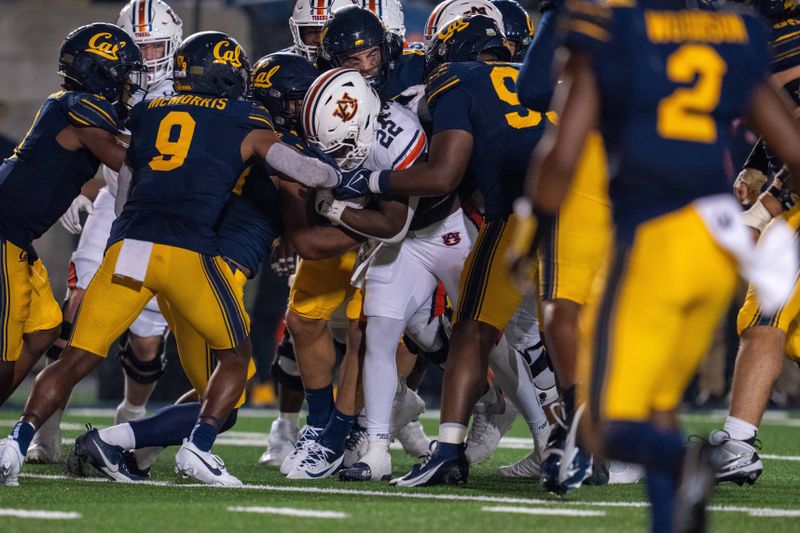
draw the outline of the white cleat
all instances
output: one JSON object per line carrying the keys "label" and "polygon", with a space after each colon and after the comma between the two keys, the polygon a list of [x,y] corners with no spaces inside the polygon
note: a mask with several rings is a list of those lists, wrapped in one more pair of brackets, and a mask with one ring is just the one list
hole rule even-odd
{"label": "white cleat", "polygon": [[639,483],[645,476],[644,468],[638,465],[617,461],[611,461],[609,465],[609,479],[608,484],[632,484]]}
{"label": "white cleat", "polygon": [[466,458],[469,464],[476,464],[489,458],[498,446],[501,438],[512,426],[517,414],[516,408],[499,393],[496,389],[492,389],[479,400],[474,409],[472,425],[466,443]]}
{"label": "white cleat", "polygon": [[280,469],[280,474],[287,475],[292,471],[304,460],[308,447],[311,443],[315,442],[324,428],[305,425],[299,432],[293,450],[286,457],[281,464]]}
{"label": "white cleat", "polygon": [[35,434],[32,440],[25,460],[29,463],[34,464],[53,464],[58,462],[60,458],[63,434],[60,428],[61,417],[53,414],[42,426]]}
{"label": "white cleat", "polygon": [[429,455],[431,442],[426,435],[423,427],[419,420],[414,420],[402,428],[398,433],[396,438],[401,444],[405,452],[411,457],[418,458]]}
{"label": "white cleat", "polygon": [[11,487],[15,487],[19,485],[19,477],[24,457],[20,450],[18,442],[10,437],[8,437],[0,441],[0,485]]}
{"label": "white cleat", "polygon": [[388,440],[381,443],[377,443],[368,447],[366,454],[356,463],[352,467],[343,469],[339,475],[340,481],[387,481],[391,480],[392,466],[391,456],[388,450]]}
{"label": "white cleat", "polygon": [[196,447],[193,443],[187,440],[178,451],[175,457],[175,473],[194,478],[204,483],[211,485],[233,487],[242,486],[242,481],[228,473],[221,458],[209,452],[205,452]]}
{"label": "white cleat", "polygon": [[392,408],[390,421],[390,434],[392,438],[398,434],[400,430],[412,421],[418,419],[421,414],[425,411],[425,403],[417,394],[407,386],[404,379],[399,379],[401,390],[396,393]]}
{"label": "white cleat", "polygon": [[338,454],[315,441],[308,445],[304,459],[287,475],[287,479],[300,480],[308,480],[323,479],[330,476],[337,471],[342,463],[344,455],[343,452]]}
{"label": "white cleat", "polygon": [[541,456],[535,451],[532,452],[514,464],[502,466],[497,469],[496,473],[499,477],[510,478],[533,478],[538,479],[540,476],[540,470]]}
{"label": "white cleat", "polygon": [[258,460],[259,465],[280,467],[285,459],[293,450],[295,443],[298,437],[299,430],[295,424],[287,420],[276,419],[271,425],[268,441],[267,448]]}
{"label": "white cleat", "polygon": [[734,482],[741,486],[745,483],[752,485],[756,481],[763,471],[763,464],[758,453],[760,445],[755,436],[747,440],[732,439],[725,430],[716,430],[711,433],[708,441],[718,449],[718,461],[716,475],[716,482]]}

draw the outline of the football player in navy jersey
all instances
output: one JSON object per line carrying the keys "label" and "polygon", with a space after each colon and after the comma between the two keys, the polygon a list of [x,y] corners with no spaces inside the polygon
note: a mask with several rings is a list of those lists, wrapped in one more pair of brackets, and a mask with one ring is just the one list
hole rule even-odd
{"label": "football player in navy jersey", "polygon": [[[94,176],[101,162],[115,169],[121,168],[126,149],[117,141],[129,98],[146,87],[144,67],[141,52],[130,36],[120,28],[110,24],[97,23],[81,27],[69,34],[62,45],[59,60],[59,74],[63,77],[62,90],[51,95],[40,108],[28,133],[13,154],[0,165],[0,259],[3,266],[0,282],[0,321],[4,327],[0,340],[0,404],[5,401],[33,364],[55,339],[62,321],[62,313],[52,294],[46,269],[37,256],[32,244],[67,210],[83,184]],[[23,351],[25,368],[14,368]]]}
{"label": "football player in navy jersey", "polygon": [[433,120],[433,132],[428,161],[403,171],[347,173],[342,185],[334,193],[341,198],[362,195],[366,192],[428,196],[451,192],[459,187],[468,168],[485,200],[486,220],[468,257],[461,277],[458,304],[442,394],[442,410],[438,444],[431,458],[396,482],[403,487],[467,481],[468,469],[463,444],[470,415],[474,405],[485,389],[488,354],[520,303],[522,295],[513,284],[501,257],[509,244],[514,222],[511,216],[514,191],[520,191],[528,156],[541,137],[550,117],[521,107],[515,92],[519,65],[504,62],[511,58],[502,30],[492,18],[478,15],[457,18],[437,34],[428,51],[428,69],[432,72],[427,81],[426,96]]}
{"label": "football player in navy jersey", "polygon": [[[724,162],[731,135],[730,122],[743,115],[762,133],[795,174],[800,171],[800,132],[780,94],[767,82],[768,49],[763,27],[757,18],[732,11],[687,10],[681,1],[614,7],[585,3],[572,5],[564,43],[569,53],[564,67],[559,124],[537,151],[528,188],[542,214],[555,214],[567,195],[575,165],[591,129],[600,129],[613,166],[609,189],[615,232],[603,283],[595,284],[583,315],[584,334],[579,345],[579,399],[585,401],[588,415],[587,441],[607,457],[644,465],[654,531],[694,531],[704,529],[704,507],[714,483],[713,449],[706,441],[686,453],[676,411],[684,390],[712,341],[717,323],[729,305],[735,287],[737,267],[754,283],[765,312],[778,308],[792,288],[797,266],[792,232],[785,225],[774,228],[775,254],[755,249],[751,233],[740,219],[740,209],[728,191],[729,169]],[[768,268],[747,267],[756,253]],[[520,201],[519,216],[532,216]],[[684,100],[702,92],[702,102]]]}
{"label": "football player in navy jersey", "polygon": [[111,342],[119,336],[154,294],[169,305],[172,313],[180,314],[216,353],[218,363],[209,380],[202,407],[192,434],[176,456],[177,469],[206,483],[236,485],[240,482],[228,473],[221,461],[209,452],[217,434],[243,393],[250,361],[249,319],[243,307],[242,292],[235,278],[237,269],[222,257],[216,242],[215,223],[250,157],[263,158],[275,171],[291,176],[310,186],[331,186],[339,182],[339,173],[314,158],[303,156],[279,141],[267,110],[258,104],[241,100],[247,86],[248,61],[237,41],[219,32],[201,32],[185,40],[175,55],[175,97],[144,101],[134,108],[127,124],[133,135],[121,177],[117,203],[125,206],[113,226],[103,264],[88,288],[67,349],[38,379],[18,426],[0,446],[3,483],[16,482],[22,458],[37,427],[48,418],[77,382],[103,359]]}

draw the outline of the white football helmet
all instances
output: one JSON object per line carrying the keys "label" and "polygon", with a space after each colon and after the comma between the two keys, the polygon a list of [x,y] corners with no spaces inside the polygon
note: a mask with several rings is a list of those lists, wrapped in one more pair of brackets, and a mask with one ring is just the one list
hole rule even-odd
{"label": "white football helmet", "polygon": [[312,63],[316,61],[319,46],[307,45],[302,38],[302,29],[311,27],[321,29],[329,18],[332,11],[343,6],[357,4],[357,0],[296,0],[292,15],[289,20],[289,24],[295,48],[297,52],[304,56]]}
{"label": "white football helmet", "polygon": [[302,126],[308,140],[334,159],[343,171],[356,170],[369,155],[381,106],[380,98],[364,77],[355,69],[335,68],[321,75],[310,87],[303,102],[302,111]]}
{"label": "white football helmet", "polygon": [[160,0],[130,0],[121,11],[117,20],[117,24],[132,36],[135,42],[140,45],[155,43],[164,43],[164,50],[160,57],[152,59],[145,58],[145,64],[148,69],[148,86],[152,88],[172,75],[173,67],[173,55],[180,45],[182,38],[182,21],[169,5]]}
{"label": "white football helmet", "polygon": [[488,0],[445,0],[437,5],[428,17],[424,30],[423,37],[423,41],[426,47],[429,45],[435,35],[449,23],[459,17],[471,15],[485,15],[495,20],[499,28],[504,28],[503,18],[499,9]]}
{"label": "white football helmet", "polygon": [[361,0],[361,7],[368,9],[377,15],[381,19],[388,30],[404,39],[405,37],[404,14],[402,5],[400,0]]}

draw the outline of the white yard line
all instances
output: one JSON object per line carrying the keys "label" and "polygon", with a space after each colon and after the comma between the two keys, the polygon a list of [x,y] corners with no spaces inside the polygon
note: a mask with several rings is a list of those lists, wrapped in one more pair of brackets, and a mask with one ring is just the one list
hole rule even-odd
{"label": "white yard line", "polygon": [[0,516],[31,519],[61,520],[78,519],[82,517],[80,513],[74,512],[51,511],[43,510],[16,509],[4,508],[0,508]]}
{"label": "white yard line", "polygon": [[[218,487],[195,483],[188,484],[163,481],[143,481],[135,484],[160,487],[201,488],[223,490],[248,490],[268,492],[279,492],[332,495],[358,496],[451,501],[528,505],[615,508],[641,508],[650,507],[647,502],[634,501],[622,502],[600,501],[568,501],[509,497],[409,492],[398,492],[301,486],[283,486],[252,484],[247,484],[240,487]],[[784,516],[800,516],[800,509],[761,508],[757,507],[738,507],[714,505],[708,509],[717,512],[727,512],[744,513],[754,516],[783,516],[779,513],[791,513]],[[113,483],[103,478],[76,478],[60,475],[21,473],[22,477],[36,479],[65,480],[94,483]]]}
{"label": "white yard line", "polygon": [[307,509],[303,509],[283,507],[246,507],[236,506],[234,507],[228,507],[226,511],[233,512],[248,513],[273,514],[287,516],[310,518],[345,519],[350,517],[346,513],[335,511],[322,511]]}
{"label": "white yard line", "polygon": [[504,506],[492,506],[490,507],[481,507],[482,511],[508,514],[506,513],[517,514],[542,515],[553,516],[566,516],[589,517],[606,516],[606,511],[594,511],[559,508],[536,508],[526,507]]}

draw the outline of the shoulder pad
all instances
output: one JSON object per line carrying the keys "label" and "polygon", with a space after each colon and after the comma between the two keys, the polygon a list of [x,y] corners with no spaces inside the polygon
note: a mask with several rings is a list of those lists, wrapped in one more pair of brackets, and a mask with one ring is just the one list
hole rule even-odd
{"label": "shoulder pad", "polygon": [[471,77],[478,67],[483,64],[475,62],[457,62],[455,63],[445,63],[434,70],[428,77],[426,81],[426,97],[429,106],[436,97],[448,90],[460,84]]}
{"label": "shoulder pad", "polygon": [[303,155],[311,155],[304,141],[294,132],[282,129],[277,132],[281,142]]}
{"label": "shoulder pad", "polygon": [[[399,131],[394,135],[394,139],[385,150],[387,158],[385,162],[392,170],[401,170],[409,167],[427,150],[427,139],[423,129],[415,113],[393,101],[386,106],[384,115],[378,119],[382,130],[386,125],[388,119]],[[374,151],[377,146],[373,146]]]}
{"label": "shoulder pad", "polygon": [[68,92],[61,99],[69,120],[72,125],[79,127],[95,127],[103,129],[115,134],[120,130],[120,122],[115,109],[111,103],[95,94],[76,92]]}
{"label": "shoulder pad", "polygon": [[271,116],[265,107],[257,103],[253,102],[248,114],[248,122],[253,128],[260,129],[270,129],[274,131],[274,128]]}

